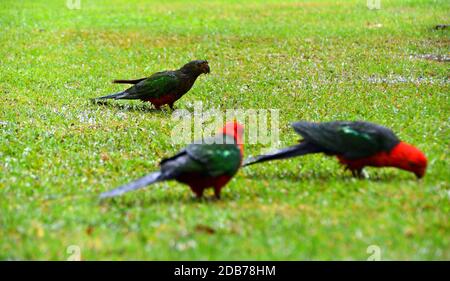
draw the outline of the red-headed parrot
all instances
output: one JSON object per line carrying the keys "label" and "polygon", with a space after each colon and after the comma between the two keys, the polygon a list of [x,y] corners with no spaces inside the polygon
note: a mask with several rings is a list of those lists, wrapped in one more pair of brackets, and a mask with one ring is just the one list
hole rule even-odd
{"label": "red-headed parrot", "polygon": [[383,167],[394,167],[414,173],[419,178],[423,177],[425,173],[427,165],[427,159],[423,153],[415,147],[399,140],[392,130],[376,124],[361,121],[353,122],[337,121],[333,122],[314,123],[310,122],[297,122],[292,124],[293,130],[302,136],[303,140],[299,144],[276,151],[275,152],[246,159],[243,166],[247,166],[253,164],[272,160],[289,158],[314,153],[324,153],[327,155],[335,155],[341,164],[345,165],[347,169],[351,170],[353,176],[361,176],[364,166]]}
{"label": "red-headed parrot", "polygon": [[219,134],[212,138],[206,139],[201,143],[194,143],[189,145],[175,155],[160,162],[160,171],[151,173],[137,180],[107,192],[101,194],[99,198],[104,198],[118,196],[130,191],[138,189],[154,183],[163,181],[174,180],[188,185],[198,198],[201,198],[205,189],[211,186],[214,190],[215,197],[219,199],[221,194],[221,190],[237,172],[241,165],[243,157],[243,145],[242,140],[243,130],[243,126],[236,122],[228,122],[223,128]]}
{"label": "red-headed parrot", "polygon": [[131,84],[135,85],[124,91],[109,95],[97,98],[98,99],[137,99],[150,102],[158,109],[162,106],[168,104],[172,110],[174,103],[190,90],[199,75],[210,72],[209,63],[205,60],[195,60],[186,64],[178,70],[157,72],[147,78],[143,78],[134,80],[114,80],[113,83]]}

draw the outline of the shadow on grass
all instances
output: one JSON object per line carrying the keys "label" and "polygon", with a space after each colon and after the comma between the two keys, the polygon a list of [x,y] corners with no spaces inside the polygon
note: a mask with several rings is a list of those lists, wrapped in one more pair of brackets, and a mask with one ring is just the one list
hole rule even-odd
{"label": "shadow on grass", "polygon": [[153,107],[150,103],[144,102],[143,101],[141,105],[131,104],[123,104],[114,102],[110,102],[105,100],[92,99],[90,100],[93,105],[101,106],[109,108],[117,109],[122,111],[137,112],[154,113],[162,115],[166,113],[168,110],[171,111],[168,107],[163,109],[157,109]]}
{"label": "shadow on grass", "polygon": [[334,173],[330,173],[325,171],[309,171],[305,172],[297,171],[285,171],[281,173],[269,173],[250,171],[244,174],[245,178],[253,180],[286,180],[291,182],[306,181],[327,181],[331,180],[336,181],[346,182],[354,180],[361,181],[381,182],[385,183],[393,181],[404,180],[409,180],[408,175],[398,175],[393,172],[387,174],[372,170],[371,171],[367,171],[369,176],[368,178],[363,178],[353,177],[349,171],[345,171],[344,169],[340,169]]}
{"label": "shadow on grass", "polygon": [[[131,196],[127,199],[126,196],[127,195],[119,197],[103,199],[99,199],[99,204],[122,208],[128,208],[133,207],[140,206],[144,207],[152,205],[175,205],[180,204],[185,205],[212,204],[229,201],[234,201],[232,197],[228,198],[217,199],[212,195],[204,195],[202,199],[197,198],[193,195],[185,195],[184,193],[182,197],[172,194],[167,194],[162,197],[160,195],[156,196],[152,196],[151,194],[145,194],[138,198]],[[185,192],[190,192],[189,189]]]}
{"label": "shadow on grass", "polygon": [[[330,171],[326,170],[315,171],[309,170],[303,171],[299,168],[289,170],[264,172],[264,170],[253,170],[241,171],[241,177],[258,182],[266,181],[270,182],[274,181],[303,182],[309,185],[319,187],[323,189],[334,188],[326,183],[331,182],[340,184],[340,186],[348,184],[348,188],[358,190],[365,187],[364,183],[387,183],[410,182],[416,180],[411,174],[392,169],[368,169],[369,178],[361,178],[353,177],[349,171],[345,171],[344,168]],[[143,190],[131,192],[125,195],[113,198],[99,199],[100,191],[91,198],[97,201],[98,205],[125,210],[132,207],[146,207],[154,205],[187,205],[189,206],[228,203],[242,200],[234,194],[222,194],[222,198],[218,200],[214,196],[211,188],[206,190],[202,199],[197,199],[188,187],[184,185],[185,189],[182,193],[176,193],[165,190],[157,190],[153,193],[149,190],[145,191]],[[265,185],[257,186],[263,189],[267,188]]]}

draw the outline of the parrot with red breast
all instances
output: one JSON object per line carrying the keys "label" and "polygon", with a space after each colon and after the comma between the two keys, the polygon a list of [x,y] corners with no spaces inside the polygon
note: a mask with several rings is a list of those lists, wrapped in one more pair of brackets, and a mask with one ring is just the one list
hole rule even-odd
{"label": "parrot with red breast", "polygon": [[133,84],[135,85],[123,91],[113,94],[96,98],[93,100],[110,99],[125,99],[127,100],[134,99],[151,102],[157,110],[164,105],[168,105],[173,110],[174,103],[190,90],[198,77],[202,74],[210,73],[210,68],[208,62],[205,60],[195,60],[186,64],[178,70],[163,71],[155,73],[149,77],[132,80],[114,80],[113,83],[128,84]]}
{"label": "parrot with red breast", "polygon": [[423,152],[412,145],[402,141],[395,135],[393,131],[385,127],[375,124],[367,122],[359,121],[350,122],[346,121],[328,122],[317,123],[309,122],[297,122],[292,124],[292,128],[303,138],[300,143],[274,152],[249,158],[245,160],[243,166],[247,166],[267,161],[283,159],[309,154],[320,153],[336,156],[339,162],[352,172],[353,176],[362,176],[363,168],[367,166],[378,167],[395,167],[415,174],[417,178],[422,178],[425,174],[427,166],[427,159]]}
{"label": "parrot with red breast", "polygon": [[118,196],[130,191],[139,189],[158,182],[173,180],[188,185],[198,198],[201,198],[205,189],[212,187],[216,198],[220,200],[221,190],[232,178],[237,172],[241,166],[243,155],[243,147],[242,138],[244,131],[243,126],[235,121],[226,123],[219,133],[212,138],[208,138],[199,143],[195,142],[189,145],[170,158],[163,159],[160,163],[160,169],[139,179],[110,191],[101,194],[99,198],[105,198]]}

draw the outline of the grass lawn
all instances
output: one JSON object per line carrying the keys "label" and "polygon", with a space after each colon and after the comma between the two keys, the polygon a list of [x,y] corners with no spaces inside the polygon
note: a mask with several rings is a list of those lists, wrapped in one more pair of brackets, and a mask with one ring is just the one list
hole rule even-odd
{"label": "grass lawn", "polygon": [[[25,1],[1,0],[0,10],[0,260],[36,259],[67,260],[71,245],[79,246],[83,260],[181,260],[234,260],[238,259],[275,260],[366,260],[371,254],[370,245],[380,248],[382,259],[450,259],[449,112],[449,62],[426,59],[423,55],[440,55],[448,60],[450,49],[450,29],[434,30],[434,25],[449,23],[450,1],[381,1],[381,10],[368,10],[365,1],[236,1],[95,1],[81,0],[81,9],[67,9],[65,0]],[[411,174],[395,169],[368,169],[370,179],[354,179],[340,167],[334,158],[317,155],[257,165],[243,169],[222,191],[222,200],[194,200],[189,188],[175,182],[161,183],[116,199],[99,202],[97,195],[156,169],[160,159],[171,155],[183,146],[171,143],[171,131],[177,125],[169,108],[157,113],[141,102],[113,101],[107,106],[92,104],[88,99],[122,90],[125,86],[111,84],[112,79],[138,78],[165,69],[174,69],[193,59],[208,59],[212,74],[200,76],[192,90],[175,104],[177,108],[192,111],[195,101],[203,101],[203,108],[280,109],[280,147],[294,143],[299,138],[287,125],[292,121],[366,120],[391,127],[402,139],[419,147],[429,158],[428,174],[420,182]],[[246,155],[259,153],[266,145],[246,145]]]}

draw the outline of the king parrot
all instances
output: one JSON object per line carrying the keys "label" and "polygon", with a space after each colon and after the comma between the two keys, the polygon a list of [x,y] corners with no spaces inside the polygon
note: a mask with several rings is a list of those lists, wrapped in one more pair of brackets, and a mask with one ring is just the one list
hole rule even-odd
{"label": "king parrot", "polygon": [[289,147],[267,154],[249,158],[244,161],[244,166],[250,165],[271,160],[282,159],[314,153],[324,153],[327,155],[335,155],[341,164],[345,165],[347,169],[351,170],[353,176],[361,176],[364,166],[383,167],[394,167],[414,173],[418,178],[422,178],[425,173],[427,165],[427,159],[423,153],[415,147],[402,141],[388,128],[372,123],[360,121],[353,122],[341,121],[316,123],[308,122],[297,122],[292,124],[293,129],[304,138],[299,144]]}
{"label": "king parrot", "polygon": [[99,198],[104,198],[118,196],[130,191],[138,189],[154,183],[163,181],[174,180],[188,185],[198,198],[201,198],[205,189],[209,187],[213,187],[215,196],[218,200],[221,194],[221,190],[237,172],[241,165],[243,156],[243,146],[242,142],[243,126],[235,121],[226,123],[222,130],[214,137],[205,140],[201,143],[194,143],[189,145],[170,158],[164,159],[160,162],[160,170],[149,174],[137,180],[107,192],[101,194]]}
{"label": "king parrot", "polygon": [[147,78],[143,78],[134,80],[114,80],[113,83],[132,84],[135,85],[121,92],[97,98],[98,99],[138,99],[144,101],[148,101],[154,105],[156,109],[160,109],[161,106],[168,104],[172,110],[174,103],[190,90],[199,75],[210,72],[209,63],[205,60],[195,60],[186,64],[178,70],[157,72]]}

